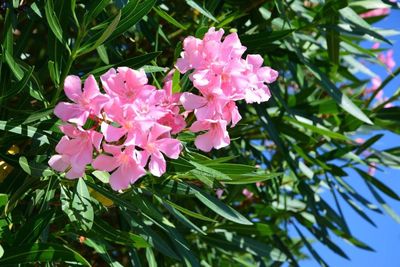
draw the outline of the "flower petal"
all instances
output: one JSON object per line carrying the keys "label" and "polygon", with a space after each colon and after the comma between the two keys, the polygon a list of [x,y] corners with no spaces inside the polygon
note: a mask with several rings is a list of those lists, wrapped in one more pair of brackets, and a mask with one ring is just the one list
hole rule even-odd
{"label": "flower petal", "polygon": [[177,159],[182,149],[182,145],[180,141],[176,139],[169,138],[166,138],[156,141],[157,146],[161,152],[165,153],[164,154],[170,158],[175,159]]}
{"label": "flower petal", "polygon": [[70,164],[69,159],[67,156],[63,155],[53,155],[48,162],[49,166],[53,169],[60,172],[64,172],[69,166]]}
{"label": "flower petal", "polygon": [[212,139],[213,137],[210,131],[206,133],[198,136],[197,136],[195,140],[195,146],[199,149],[205,152],[210,152],[213,147],[213,143]]}
{"label": "flower petal", "polygon": [[187,110],[193,110],[203,106],[207,104],[207,100],[204,97],[185,92],[181,95],[180,100],[186,111]]}
{"label": "flower petal", "polygon": [[77,103],[82,94],[81,81],[80,77],[74,75],[70,75],[68,76],[67,76],[64,82],[64,90],[67,97],[71,100]]}
{"label": "flower petal", "polygon": [[117,161],[115,157],[110,156],[106,155],[99,155],[92,163],[93,168],[103,171],[108,171],[108,172],[112,171],[118,167],[119,166]]}
{"label": "flower petal", "polygon": [[126,134],[126,130],[123,128],[118,128],[104,122],[101,125],[101,132],[103,133],[104,137],[107,142],[114,142],[119,140],[122,136]]}
{"label": "flower petal", "polygon": [[149,164],[149,171],[155,176],[159,177],[166,172],[166,163],[163,155],[159,152],[151,155],[150,161]]}

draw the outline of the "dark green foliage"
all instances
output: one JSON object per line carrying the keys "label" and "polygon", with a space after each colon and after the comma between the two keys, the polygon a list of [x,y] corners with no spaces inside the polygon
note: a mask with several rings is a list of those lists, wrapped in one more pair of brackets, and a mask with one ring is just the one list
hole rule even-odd
{"label": "dark green foliage", "polygon": [[[388,43],[388,37],[357,15],[369,9],[396,5],[377,1],[326,1],[322,4],[300,0],[289,1],[191,0],[116,0],[88,1],[34,0],[28,1],[0,1],[0,28],[0,266],[9,266],[39,262],[57,266],[57,262],[90,266],[279,266],[286,262],[291,266],[298,266],[301,260],[312,255],[323,267],[328,265],[313,247],[312,242],[317,240],[342,257],[349,258],[333,240],[337,236],[362,249],[373,251],[371,247],[351,235],[339,206],[331,207],[320,194],[320,189],[325,188],[337,199],[342,198],[365,220],[374,225],[373,218],[367,217],[364,208],[382,213],[376,202],[398,222],[400,217],[383,201],[382,193],[398,201],[400,196],[381,181],[367,173],[366,169],[376,163],[381,166],[400,167],[400,155],[398,146],[381,152],[373,147],[382,136],[373,131],[386,130],[400,134],[399,107],[384,108],[385,104],[398,100],[400,90],[385,103],[375,106],[371,104],[377,92],[368,99],[361,97],[367,81],[359,79],[351,70],[361,57],[377,64],[376,51],[362,48],[359,43],[369,36]],[[86,77],[91,73],[98,77],[112,66],[144,67],[152,75],[155,86],[166,76],[165,67],[171,67],[181,51],[183,38],[189,35],[201,36],[212,26],[237,31],[248,53],[260,53],[268,66],[280,71],[280,78],[271,87],[272,97],[269,102],[259,105],[239,104],[243,119],[230,133],[233,141],[230,147],[203,155],[194,151],[193,135],[185,131],[177,137],[186,145],[180,159],[168,162],[167,174],[160,178],[145,176],[123,193],[113,192],[107,183],[109,174],[88,169],[83,179],[71,181],[49,169],[47,162],[61,136],[58,126],[61,122],[51,114],[55,104],[63,100],[63,81],[69,73]],[[377,201],[368,200],[349,185],[348,171],[355,170],[368,186]],[[190,90],[188,76],[174,72],[173,92]],[[354,142],[352,136],[359,132],[370,133],[372,137],[362,144]],[[378,92],[400,72],[396,70],[383,83]],[[254,194],[250,200],[241,193],[245,187]],[[225,189],[221,200],[215,196],[216,188]],[[293,226],[297,235],[288,234],[289,225]]]}

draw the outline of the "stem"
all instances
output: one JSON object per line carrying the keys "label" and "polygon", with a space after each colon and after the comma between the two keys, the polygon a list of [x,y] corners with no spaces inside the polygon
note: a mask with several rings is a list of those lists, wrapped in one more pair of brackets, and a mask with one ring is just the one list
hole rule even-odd
{"label": "stem", "polygon": [[398,90],[394,95],[387,100],[375,107],[373,110],[374,113],[380,110],[385,107],[385,105],[390,103],[396,100],[400,97],[400,90]]}
{"label": "stem", "polygon": [[392,80],[399,74],[400,74],[400,67],[399,67],[386,78],[382,83],[373,93],[367,102],[365,106],[368,107],[379,92]]}

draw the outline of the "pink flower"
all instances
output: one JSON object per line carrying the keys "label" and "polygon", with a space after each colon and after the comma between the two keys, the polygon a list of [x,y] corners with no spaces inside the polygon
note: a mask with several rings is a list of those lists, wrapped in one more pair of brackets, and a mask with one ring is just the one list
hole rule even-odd
{"label": "pink flower", "polygon": [[119,127],[103,122],[101,125],[101,130],[107,142],[114,142],[119,140],[126,135],[126,138],[124,144],[128,146],[138,144],[136,139],[141,137],[147,130],[151,128],[154,123],[154,121],[148,118],[139,116],[133,105],[127,105],[123,106],[118,102],[114,102],[113,104],[106,108],[107,113],[113,121],[119,125]]}
{"label": "pink flower", "polygon": [[221,199],[224,192],[224,189],[218,188],[215,193],[218,199]]}
{"label": "pink flower", "polygon": [[385,64],[387,68],[391,71],[396,65],[396,63],[393,58],[393,53],[394,53],[392,49],[391,49],[386,52],[386,54],[382,53],[378,55],[378,59],[384,64]]}
{"label": "pink flower", "polygon": [[112,156],[103,154],[98,156],[93,162],[92,165],[95,169],[110,172],[115,171],[111,174],[109,182],[111,186],[114,190],[119,190],[128,188],[130,184],[135,183],[138,179],[146,174],[145,170],[141,164],[141,156],[139,152],[135,150],[134,146],[127,146],[122,152],[122,147],[118,146],[106,145],[106,143],[103,147],[105,152],[111,154]]}
{"label": "pink flower", "polygon": [[368,169],[368,173],[370,176],[374,176],[376,172],[376,163],[374,162],[373,161]]}
{"label": "pink flower", "polygon": [[143,149],[142,156],[142,162],[145,166],[150,157],[149,166],[149,171],[154,175],[158,177],[165,173],[166,169],[166,162],[163,155],[164,154],[168,157],[173,159],[177,159],[182,149],[182,145],[179,140],[175,139],[169,137],[170,127],[165,126],[156,123],[152,128],[149,133],[147,138],[141,140],[141,143],[138,145]]}
{"label": "pink flower", "polygon": [[263,61],[262,57],[259,55],[248,55],[246,59],[248,70],[246,74],[249,78],[249,84],[246,90],[245,99],[247,103],[252,103],[256,102],[258,103],[268,101],[271,95],[268,86],[265,85],[265,83],[271,83],[275,81],[278,76],[278,72],[274,70],[269,67],[262,67]]}
{"label": "pink flower", "polygon": [[369,18],[373,17],[384,16],[390,13],[390,9],[388,8],[380,8],[372,10],[371,10],[364,13],[360,14],[360,17],[365,18]]}
{"label": "pink flower", "polygon": [[220,148],[228,145],[230,141],[226,127],[229,123],[233,128],[241,118],[235,101],[244,100],[248,103],[268,101],[270,94],[267,84],[274,82],[278,76],[278,72],[268,67],[263,67],[263,58],[259,55],[248,55],[245,61],[242,56],[247,47],[242,46],[237,33],[232,33],[222,39],[224,32],[221,28],[217,31],[211,27],[202,40],[191,36],[185,39],[181,56],[177,61],[176,67],[182,74],[193,68],[193,72],[189,77],[200,94],[186,92],[179,98],[186,111],[194,111],[197,120],[189,129],[194,132],[208,130],[208,132],[197,137],[194,144],[203,151],[209,151],[213,148]]}
{"label": "pink flower", "polygon": [[87,78],[85,82],[83,92],[81,86],[81,79],[77,76],[70,75],[66,77],[64,84],[64,89],[65,93],[69,99],[73,101],[74,103],[61,102],[55,107],[54,111],[55,115],[64,121],[68,121],[76,124],[82,126],[86,123],[87,118],[91,115],[95,116],[99,116],[101,109],[108,100],[108,98],[100,93],[99,89],[93,75],[91,75]]}
{"label": "pink flower", "polygon": [[356,137],[355,142],[359,144],[363,144],[365,141],[365,139],[361,138],[357,138]]}
{"label": "pink flower", "polygon": [[101,81],[106,93],[112,97],[118,97],[122,103],[128,103],[138,99],[144,99],[150,95],[153,90],[155,90],[154,86],[148,85],[148,80],[146,75],[144,71],[142,70],[137,71],[126,67],[120,67],[116,69],[111,69],[106,73],[101,76]]}
{"label": "pink flower", "polygon": [[252,200],[254,196],[254,193],[249,190],[246,188],[245,187],[242,191],[242,193],[246,198],[248,200]]}
{"label": "pink flower", "polygon": [[378,76],[376,76],[372,78],[371,83],[372,81],[372,86],[368,88],[366,88],[364,93],[367,94],[374,92],[375,90],[379,88],[382,83],[381,78]]}
{"label": "pink flower", "polygon": [[65,135],[56,146],[56,151],[58,154],[51,157],[48,164],[54,169],[58,171],[63,172],[70,168],[66,174],[66,178],[72,179],[84,176],[83,175],[87,164],[92,163],[93,151],[93,146],[99,151],[102,138],[101,134],[93,130],[84,130],[78,126],[78,128],[68,124],[59,127]]}
{"label": "pink flower", "polygon": [[229,101],[221,92],[217,93],[218,92],[207,92],[204,96],[200,96],[190,93],[186,92],[182,94],[181,99],[182,104],[186,110],[195,110],[195,115],[198,120],[202,120],[209,119],[215,117],[215,115],[220,116],[223,114],[223,109]]}
{"label": "pink flower", "polygon": [[230,144],[230,139],[228,133],[226,129],[227,122],[221,119],[217,120],[206,119],[208,120],[198,121],[194,122],[190,128],[190,131],[194,132],[205,131],[209,131],[196,137],[195,142],[196,147],[201,150],[207,152],[211,151],[212,148],[219,149],[226,146]]}
{"label": "pink flower", "polygon": [[181,93],[172,93],[172,82],[173,81],[169,80],[165,82],[163,89],[157,90],[154,94],[154,98],[160,102],[160,106],[164,108],[167,114],[165,115],[157,121],[157,122],[163,125],[171,127],[171,133],[176,134],[182,131],[186,127],[186,123],[184,117],[180,114],[180,110],[179,106],[181,105],[180,101]]}

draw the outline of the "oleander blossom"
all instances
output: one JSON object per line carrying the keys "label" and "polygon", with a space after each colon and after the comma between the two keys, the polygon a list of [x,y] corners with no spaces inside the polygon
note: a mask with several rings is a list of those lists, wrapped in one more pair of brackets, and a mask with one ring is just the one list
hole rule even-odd
{"label": "oleander blossom", "polygon": [[[208,152],[228,146],[230,142],[228,127],[233,128],[242,119],[236,102],[243,100],[247,103],[259,103],[267,101],[271,97],[268,85],[277,79],[278,72],[269,67],[263,65],[263,58],[259,55],[248,54],[244,59],[243,54],[246,49],[241,43],[236,33],[232,33],[223,38],[224,32],[211,27],[202,40],[189,35],[184,41],[182,57],[177,60],[175,69],[167,74],[162,88],[158,89],[149,83],[146,73],[142,69],[136,70],[126,67],[111,68],[99,78],[101,87],[92,74],[83,83],[80,77],[72,75],[67,77],[64,82],[64,93],[71,102],[61,102],[55,107],[54,114],[62,120],[61,132],[65,134],[55,148],[57,154],[51,157],[48,163],[54,170],[65,173],[66,178],[75,179],[83,176],[88,165],[99,171],[110,172],[109,184],[115,190],[124,190],[148,173],[160,178],[167,170],[166,158],[177,160],[184,146],[175,136],[186,129],[197,134],[194,144],[198,149]],[[189,77],[196,89],[192,92],[173,92],[172,78],[175,70],[183,73],[191,71]],[[195,121],[187,128],[186,119],[195,117]],[[188,116],[193,112],[195,116]]]}
{"label": "oleander blossom", "polygon": [[105,93],[101,93],[97,82],[92,75],[87,78],[82,89],[81,79],[77,76],[69,76],[65,79],[64,88],[65,94],[74,103],[61,102],[57,105],[54,112],[64,123],[60,128],[64,135],[56,147],[57,154],[50,158],[49,164],[55,171],[66,172],[65,177],[69,179],[75,179],[83,176],[86,168],[90,163],[95,170],[111,172],[109,183],[114,190],[126,189],[140,178],[146,174],[146,168],[155,176],[160,176],[166,172],[166,162],[165,157],[177,159],[182,149],[182,143],[171,136],[182,131],[186,125],[184,118],[180,112],[179,94],[172,93],[170,82],[166,82],[163,89],[158,90],[153,86],[148,84],[147,76],[143,70],[135,70],[125,67],[120,67],[108,71],[100,77],[101,83]]}
{"label": "oleander blossom", "polygon": [[246,49],[241,43],[236,33],[231,33],[224,38],[224,30],[220,29],[210,28],[202,40],[191,36],[185,38],[181,55],[176,64],[176,68],[182,73],[193,70],[189,77],[200,94],[183,93],[180,100],[186,111],[193,111],[197,120],[189,129],[193,132],[206,131],[206,133],[197,136],[195,142],[196,148],[208,152],[213,148],[218,149],[229,145],[230,141],[227,126],[233,127],[242,119],[235,102],[243,99],[247,103],[259,103],[268,101],[271,95],[268,86],[278,78],[278,72],[269,67],[263,66],[263,58],[259,55],[248,54],[244,59],[243,54]]}

